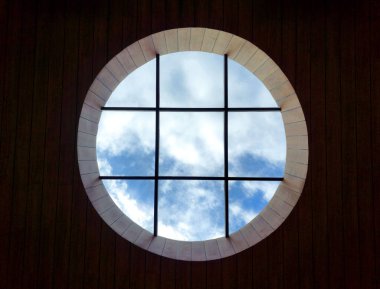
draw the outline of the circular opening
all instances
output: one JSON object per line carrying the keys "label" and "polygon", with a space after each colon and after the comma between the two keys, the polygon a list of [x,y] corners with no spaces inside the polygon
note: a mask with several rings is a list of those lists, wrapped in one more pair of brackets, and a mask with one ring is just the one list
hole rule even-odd
{"label": "circular opening", "polygon": [[[139,41],[128,47],[109,62],[97,77],[90,88],[83,107],[78,130],[78,157],[81,175],[88,196],[103,219],[118,233],[131,242],[152,252],[172,258],[187,260],[209,260],[228,256],[252,246],[275,230],[284,220],[296,203],[301,193],[306,175],[308,154],[306,126],[302,110],[292,86],[276,64],[263,52],[252,44],[236,36],[220,31],[201,28],[184,28],[157,33]],[[203,52],[169,53],[181,50],[195,50]]]}
{"label": "circular opening", "polygon": [[[280,111],[273,98],[262,82],[241,65],[220,55],[203,52],[178,52],[157,57],[138,68],[122,81],[108,99],[101,117],[97,137],[97,155],[100,174],[107,190],[116,205],[133,221],[153,234],[181,241],[199,241],[218,238],[237,231],[251,221],[268,204],[283,177],[286,151],[285,133]],[[159,198],[155,207],[155,197]]]}

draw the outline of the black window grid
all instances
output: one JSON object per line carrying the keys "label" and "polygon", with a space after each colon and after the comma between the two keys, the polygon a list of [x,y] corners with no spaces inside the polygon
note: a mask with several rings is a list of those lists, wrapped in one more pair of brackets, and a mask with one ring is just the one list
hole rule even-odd
{"label": "black window grid", "polygon": [[[228,104],[228,55],[224,54],[224,107],[220,108],[207,107],[203,108],[164,107],[160,107],[160,55],[156,54],[156,107],[102,107],[101,110],[108,111],[155,111],[155,172],[154,176],[100,176],[100,179],[109,180],[154,180],[154,218],[153,235],[158,236],[158,184],[159,180],[205,180],[224,181],[224,194],[225,204],[224,208],[225,214],[225,237],[229,238],[229,181],[282,181],[284,177],[230,177],[228,171],[228,112],[258,112],[281,111],[280,107],[240,107],[230,108]],[[220,177],[206,176],[160,176],[159,171],[159,158],[160,120],[160,112],[224,112],[224,176]]]}

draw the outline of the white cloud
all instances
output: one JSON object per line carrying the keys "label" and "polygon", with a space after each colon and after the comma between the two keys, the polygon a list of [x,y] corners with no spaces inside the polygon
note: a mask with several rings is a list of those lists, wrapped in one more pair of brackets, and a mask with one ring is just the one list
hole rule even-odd
{"label": "white cloud", "polygon": [[277,112],[257,112],[253,113],[245,112],[235,112],[229,114],[229,157],[232,162],[237,159],[246,154],[262,158],[273,164],[278,164],[284,162],[286,151],[286,142],[284,128],[282,122],[281,114]]}
{"label": "white cloud", "polygon": [[[223,114],[197,112],[199,113],[183,113],[171,112],[161,114],[160,145],[160,159],[163,166],[161,173],[178,175],[180,173],[190,175],[223,175]],[[169,167],[164,165],[169,163]]]}
{"label": "white cloud", "polygon": [[111,175],[112,173],[112,167],[107,160],[107,159],[102,158],[98,156],[97,160],[98,164],[99,171],[100,171],[102,175]]}
{"label": "white cloud", "polygon": [[259,213],[252,209],[244,209],[242,203],[240,202],[230,202],[229,206],[230,212],[230,217],[232,222],[237,222],[241,224],[242,225],[244,225],[251,221],[252,219],[258,215],[258,214]]}
{"label": "white cloud", "polygon": [[[167,112],[161,113],[160,142],[160,154],[161,174],[172,175],[223,175],[223,149],[223,113],[181,113]],[[215,238],[224,235],[224,224],[216,223],[220,217],[224,223],[224,194],[218,195],[224,189],[206,188],[199,182],[185,182],[170,189],[170,182],[162,182],[161,186],[163,192],[160,196],[160,206],[166,209],[159,212],[159,225],[160,235],[179,240],[187,240]],[[284,164],[286,148],[285,134],[280,113],[255,112],[257,113],[229,113],[229,157],[234,169],[233,175],[239,175],[243,166],[237,162],[246,158],[250,156],[264,160],[270,165],[279,166]],[[154,152],[155,140],[155,112],[109,112],[103,111],[99,126],[97,141],[98,162],[101,173],[105,175],[112,175],[112,166],[100,157],[116,157],[124,154],[133,155],[134,161],[138,160],[141,155]],[[170,77],[179,69],[181,73],[175,77],[181,88],[178,92],[174,86],[165,88],[161,92],[162,106],[176,105],[187,106],[191,103],[198,107],[223,105],[217,97],[219,79],[222,75],[221,71],[211,67],[212,71],[207,73],[192,58],[187,58],[177,69],[174,63],[169,67]],[[126,182],[111,181],[108,190],[117,205],[138,224],[146,228],[151,228],[153,215],[152,207],[146,201],[137,198]],[[154,78],[139,77],[132,78],[123,89],[127,90],[130,103],[122,104],[122,89],[111,96],[108,106],[127,105],[140,105],[149,103],[152,92],[147,86],[154,86]],[[230,207],[234,220],[249,221],[258,213],[251,209],[244,209],[242,204],[231,202]],[[277,187],[278,182],[266,182],[260,186],[266,201],[271,199]],[[245,193],[255,195],[259,189],[257,182],[244,182]],[[184,72],[191,71],[192,79]],[[146,69],[154,74],[154,69]],[[162,70],[162,80],[166,77]],[[162,56],[161,66],[165,62]],[[187,91],[186,95],[177,95]],[[190,86],[194,89],[189,92]],[[175,198],[170,196],[175,193]]]}
{"label": "white cloud", "polygon": [[154,151],[155,143],[155,114],[151,112],[135,112],[113,111],[103,111],[99,124],[97,142],[97,153],[106,153],[112,156],[117,156],[127,151],[131,153],[135,152],[138,153],[142,152],[147,153]]}
{"label": "white cloud", "polygon": [[165,237],[181,240],[202,240],[220,237],[224,235],[224,195],[222,189],[222,182],[198,181],[165,181],[160,183],[162,184],[159,199],[159,234]]}
{"label": "white cloud", "polygon": [[160,61],[161,69],[160,75],[161,79],[160,90],[161,106],[166,107],[223,107],[223,58],[217,55],[204,52],[183,52],[179,53],[175,53],[162,56]]}
{"label": "white cloud", "polygon": [[263,196],[266,201],[269,201],[273,196],[276,191],[279,184],[279,182],[273,181],[255,181],[253,182],[242,182],[243,186],[246,190],[245,189],[245,194],[249,197],[251,197],[255,195],[261,191],[263,192]]}
{"label": "white cloud", "polygon": [[132,191],[128,186],[128,182],[124,181],[114,180],[108,180],[103,182],[104,183],[108,192],[115,203],[126,215],[136,223],[142,227],[152,232],[153,224],[153,201],[149,202],[149,198],[142,200],[141,198],[137,198],[137,192]]}
{"label": "white cloud", "polygon": [[155,67],[156,65],[155,60],[151,60],[151,61],[142,66],[135,70],[126,77],[117,87],[113,92],[106,105],[111,107],[130,106],[142,106],[155,107],[155,90],[155,78],[156,80]]}
{"label": "white cloud", "polygon": [[229,60],[229,76],[228,74],[229,82],[229,105],[232,107],[278,107],[275,101],[266,87],[262,84],[260,80],[248,70],[233,60]]}

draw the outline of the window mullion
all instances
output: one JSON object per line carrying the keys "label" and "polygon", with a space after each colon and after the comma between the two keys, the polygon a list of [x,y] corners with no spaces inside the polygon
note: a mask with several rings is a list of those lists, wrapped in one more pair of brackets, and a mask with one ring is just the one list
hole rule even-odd
{"label": "window mullion", "polygon": [[225,236],[229,238],[229,189],[228,184],[229,186],[228,177],[228,57],[226,53],[224,56],[224,179],[225,207]]}
{"label": "window mullion", "polygon": [[156,122],[155,145],[155,171],[154,198],[154,236],[157,236],[158,232],[158,184],[159,178],[158,180],[159,172],[159,149],[160,129],[159,131],[160,125],[160,113],[159,109],[160,105],[160,57],[158,53],[156,56]]}

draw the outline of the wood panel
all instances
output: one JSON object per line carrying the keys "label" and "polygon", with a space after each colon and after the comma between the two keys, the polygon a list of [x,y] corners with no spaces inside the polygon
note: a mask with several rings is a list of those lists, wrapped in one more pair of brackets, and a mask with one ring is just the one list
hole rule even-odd
{"label": "wood panel", "polygon": [[165,30],[165,22],[166,10],[165,1],[152,1],[152,26],[151,28],[153,33],[156,33]]}
{"label": "wood panel", "polygon": [[[194,22],[195,15],[194,10],[196,1],[181,1],[180,3],[179,1],[180,9],[180,27],[194,27]],[[199,13],[204,13],[208,11],[203,11],[200,9],[195,10]],[[202,15],[200,15],[200,18],[203,18]]]}
{"label": "wood panel", "polygon": [[[160,274],[161,272],[160,280],[159,284],[156,284],[157,288],[168,289],[176,288],[176,279],[175,281],[176,275],[176,265],[177,261],[176,260],[163,257],[164,258],[161,258],[160,268],[161,266]],[[162,269],[165,268],[164,270]]]}
{"label": "wood panel", "polygon": [[149,0],[141,0],[137,1],[137,25],[138,29],[136,30],[137,36],[137,40],[138,40],[147,36],[151,34],[152,18],[150,17],[146,17],[146,15],[151,15],[152,13],[151,1]]}
{"label": "wood panel", "polygon": [[[131,44],[138,39],[136,39],[137,27],[137,20],[136,22],[137,16],[137,0],[126,0],[128,1],[124,1],[123,14],[123,46],[126,47]],[[152,15],[152,18],[156,19],[160,19],[160,17],[156,15]]]}
{"label": "wood panel", "polygon": [[[35,3],[29,2],[20,3],[23,8],[21,16],[23,20],[21,28],[21,37],[20,62],[19,66],[17,92],[12,96],[18,98],[17,108],[13,112],[17,114],[17,124],[15,138],[15,145],[13,171],[12,196],[9,243],[8,252],[4,253],[8,255],[8,271],[5,288],[12,288],[23,287],[23,278],[21,278],[25,270],[23,260],[25,256],[26,222],[26,209],[28,197],[28,190],[30,171],[30,152],[31,132],[32,126],[31,122],[32,118],[32,113],[31,109],[33,105],[34,97],[35,57],[35,50],[36,40],[35,36],[36,28],[36,10]],[[22,274],[12,274],[12,272],[18,272]]]}
{"label": "wood panel", "polygon": [[341,168],[342,158],[340,151],[342,144],[341,129],[341,125],[340,102],[341,104],[340,89],[339,52],[339,47],[340,41],[339,37],[340,33],[339,26],[340,17],[337,8],[338,2],[332,1],[326,8],[326,99],[326,124],[335,123],[335,126],[330,126],[326,133],[326,156],[327,166],[337,169],[330,170],[326,177],[326,190],[335,192],[332,194],[327,194],[328,214],[327,212],[328,224],[328,248],[337,248],[329,253],[329,284],[330,288],[344,287],[343,245],[342,222],[342,183],[335,181],[341,179]]}
{"label": "wood panel", "polygon": [[50,35],[48,10],[45,8],[47,3],[41,3],[37,12],[38,17],[36,27],[35,66],[39,68],[34,78],[33,93],[33,99],[31,124],[30,155],[30,172],[28,181],[25,232],[25,244],[29,244],[25,248],[25,253],[23,264],[24,269],[22,278],[23,282],[23,287],[38,288],[38,267],[34,265],[35,260],[38,259],[40,247],[39,240],[40,235],[42,194],[44,171],[46,123],[46,113],[47,87],[45,84],[48,80],[48,71],[49,65],[47,56],[49,44],[51,40]]}
{"label": "wood panel", "polygon": [[178,27],[180,23],[181,12],[180,8],[181,2],[179,1],[171,0],[167,0],[166,2],[165,0],[166,6],[166,13],[165,11],[166,19],[165,24],[166,24],[165,28],[167,29],[171,29],[178,28]]}
{"label": "wood panel", "polygon": [[[1,251],[0,258],[0,286],[6,288],[9,274],[8,271],[11,228],[12,190],[14,175],[14,164],[17,124],[17,110],[18,100],[17,96],[18,80],[18,75],[20,63],[20,59],[19,54],[21,50],[21,28],[22,20],[20,8],[20,1],[13,1],[1,15],[1,21],[6,23],[6,27],[7,31],[3,31],[2,38],[4,41],[6,49],[2,51],[5,55],[2,56],[3,61],[0,63],[2,76],[1,87],[2,98],[0,132],[1,139],[0,148],[0,186],[1,190],[0,195],[3,201],[0,204],[0,216],[3,221],[0,224],[0,247]],[[5,2],[2,2],[2,7],[4,8]]]}
{"label": "wood panel", "polygon": [[[0,42],[5,44],[7,41],[8,19],[8,6],[9,6],[7,2],[3,0],[0,3]],[[0,115],[3,111],[5,101],[4,90],[5,82],[0,83],[0,90],[1,94],[0,101]],[[5,63],[7,58],[7,45],[3,45],[0,49],[0,63]],[[1,65],[0,68],[0,75],[5,75],[6,68],[5,65]],[[0,116],[0,126],[1,128],[2,119]]]}
{"label": "wood panel", "polygon": [[204,26],[208,28],[216,29],[220,29],[222,26],[224,22],[223,11],[223,1],[221,0],[209,0],[208,3],[208,12],[207,19],[203,19],[202,24],[202,26]]}
{"label": "wood panel", "polygon": [[356,128],[357,132],[356,145],[356,155],[358,171],[357,178],[357,188],[360,188],[357,201],[358,207],[358,217],[360,268],[360,287],[365,288],[375,288],[376,284],[372,280],[376,279],[375,255],[372,253],[375,251],[374,232],[366,229],[374,227],[374,223],[373,210],[367,209],[372,206],[373,200],[373,192],[371,172],[373,168],[372,160],[371,141],[371,119],[373,112],[379,117],[371,108],[370,84],[371,73],[370,69],[371,65],[370,26],[370,6],[368,1],[355,2],[355,49],[356,69],[355,74],[356,92]]}
{"label": "wood panel", "polygon": [[64,39],[64,16],[61,12],[64,8],[61,3],[55,2],[50,9],[51,17],[55,20],[51,23],[52,31],[54,31],[54,40],[49,46],[49,81],[46,83],[48,91],[47,93],[46,132],[44,172],[43,188],[42,192],[43,196],[42,200],[41,217],[40,246],[40,250],[38,270],[38,284],[39,288],[51,288],[53,280],[54,256],[55,234],[55,226],[57,203],[59,168],[56,163],[59,163],[59,153],[60,145],[56,140],[60,138],[60,130],[56,126],[60,124],[61,116],[62,90],[62,81],[63,71],[62,67],[63,61]]}
{"label": "wood panel", "polygon": [[[371,150],[373,158],[371,163],[372,167],[371,174],[372,179],[373,199],[374,224],[375,246],[375,276],[380,276],[380,195],[374,189],[380,185],[380,108],[380,88],[379,84],[380,68],[380,52],[372,47],[380,45],[380,35],[376,31],[376,27],[380,27],[380,5],[376,2],[371,2],[370,25],[370,32],[371,30],[370,40],[371,62],[370,67],[371,79],[370,84],[371,98]],[[378,287],[380,286],[380,281],[378,277],[371,281]]]}
{"label": "wood panel", "polygon": [[63,57],[62,94],[61,111],[60,134],[59,170],[57,200],[55,231],[54,261],[53,266],[53,287],[60,288],[65,288],[68,284],[68,279],[70,259],[70,243],[72,204],[72,199],[74,187],[73,179],[74,175],[75,157],[75,152],[76,134],[74,131],[77,123],[76,119],[77,115],[76,106],[76,89],[78,70],[78,58],[79,8],[75,2],[66,2],[64,33],[65,37]]}
{"label": "wood panel", "polygon": [[311,116],[310,125],[311,144],[310,149],[310,167],[312,207],[313,259],[313,266],[314,282],[318,288],[328,288],[328,283],[327,238],[327,226],[328,222],[327,217],[326,170],[328,170],[326,163],[326,95],[325,97],[326,86],[325,79],[326,67],[325,53],[320,44],[324,42],[325,22],[325,12],[323,3],[314,0],[311,6],[311,33],[310,62],[311,68],[310,72],[312,81],[310,91],[311,106],[310,115]]}
{"label": "wood panel", "polygon": [[[311,41],[310,30],[311,22],[310,18],[311,10],[309,2],[297,2],[297,9],[296,20],[297,24],[296,29],[297,46],[296,67],[296,72],[295,89],[297,93],[304,112],[309,136],[312,138],[310,127],[310,123],[311,119],[310,114],[311,105],[310,92],[311,75],[310,74],[310,47]],[[298,237],[299,243],[298,247],[299,257],[299,288],[314,288],[313,262],[313,258],[312,237],[313,237],[312,228],[312,206],[310,170],[309,175],[306,180],[304,189],[298,205],[298,222],[299,226],[298,233]]]}
{"label": "wood panel", "polygon": [[175,280],[176,288],[190,289],[191,287],[191,263],[186,261],[177,261],[176,264],[176,278]]}
{"label": "wood panel", "polygon": [[267,241],[265,238],[263,241],[259,243],[254,247],[252,249],[253,253],[252,254],[252,270],[253,288],[257,289],[264,288],[268,288],[268,280],[270,277],[270,272],[268,264],[267,252]]}
{"label": "wood panel", "polygon": [[[375,288],[379,287],[380,261],[380,198],[376,190],[379,186],[379,132],[380,58],[379,51],[380,5],[375,1],[299,1],[290,0],[244,1],[198,0],[178,1],[122,0],[72,1],[16,1],[0,1],[0,53],[1,94],[0,103],[0,192],[2,200],[0,204],[0,288],[286,288]],[[106,225],[89,202],[80,179],[76,155],[76,132],[82,104],[88,88],[98,73],[113,56],[130,44],[154,32],[186,26],[202,26],[231,32],[252,42],[269,55],[285,73],[296,92],[304,113],[309,137],[309,170],[302,195],[294,210],[277,231],[251,248],[225,259],[201,262],[176,261],[148,253],[122,238]],[[215,34],[205,29],[200,48],[211,51],[210,43],[217,43],[215,50],[225,51],[229,46],[244,52],[244,45],[229,34]],[[287,130],[294,134],[288,142],[299,140],[298,133],[305,137],[305,127],[297,124],[298,118],[288,118],[284,112]],[[266,234],[274,210],[268,209],[258,226],[259,234]],[[177,33],[177,46],[191,48],[191,36]],[[284,198],[294,203],[299,193],[284,185],[286,189],[279,202]],[[306,165],[305,156],[299,155],[300,164],[289,165],[289,171],[294,172]],[[268,63],[261,67],[252,67],[262,74],[269,74],[272,66]],[[289,98],[283,107],[288,110],[295,108],[299,105]],[[248,61],[251,56],[237,53],[235,58]],[[289,175],[291,182],[303,184],[303,180]],[[280,99],[284,97],[274,88],[272,93]],[[268,83],[275,81],[269,77]],[[205,249],[204,254],[212,254]]]}
{"label": "wood panel", "polygon": [[356,122],[356,113],[355,74],[355,34],[350,31],[355,31],[354,22],[354,11],[353,2],[348,2],[349,6],[342,11],[341,20],[341,40],[342,46],[340,55],[342,72],[341,77],[341,86],[342,126],[341,134],[342,134],[342,184],[343,194],[342,196],[343,216],[344,261],[345,281],[344,287],[349,288],[360,287],[360,278],[353,277],[360,272],[359,261],[359,254],[357,196],[357,176],[356,141],[357,137]]}
{"label": "wood panel", "polygon": [[190,23],[191,16],[187,16],[189,17],[189,27],[208,27],[207,23],[208,23],[209,16],[208,18],[209,8],[209,2],[200,0],[197,0],[193,1],[188,1],[193,3],[193,8],[194,18],[193,24],[191,21]]}

